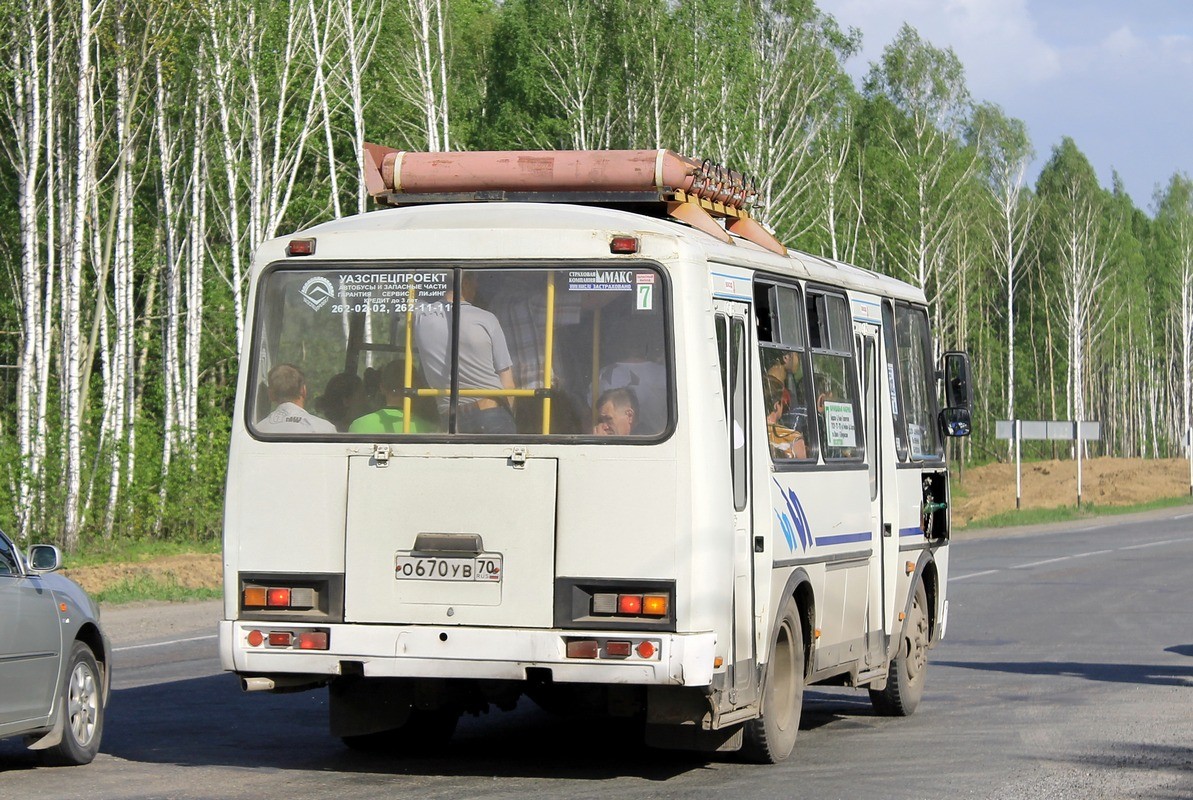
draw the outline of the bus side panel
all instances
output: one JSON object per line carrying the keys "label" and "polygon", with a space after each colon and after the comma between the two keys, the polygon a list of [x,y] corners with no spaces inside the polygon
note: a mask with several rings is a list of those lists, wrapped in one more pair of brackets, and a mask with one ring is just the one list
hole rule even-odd
{"label": "bus side panel", "polygon": [[[230,459],[225,539],[225,583],[234,587],[238,572],[342,573],[344,569],[343,545],[346,508],[347,464],[342,447],[330,446],[316,450],[307,443],[274,443],[267,445],[269,453],[252,452],[252,446],[238,448]],[[230,595],[229,618],[236,618],[234,601],[239,592],[236,588]]]}

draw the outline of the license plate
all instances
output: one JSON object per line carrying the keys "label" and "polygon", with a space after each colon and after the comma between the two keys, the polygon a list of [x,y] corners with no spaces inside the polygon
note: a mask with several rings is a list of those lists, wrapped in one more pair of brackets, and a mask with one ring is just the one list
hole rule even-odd
{"label": "license plate", "polygon": [[398,552],[395,558],[395,578],[399,580],[422,580],[464,582],[502,582],[502,555],[498,553],[484,553],[480,555],[460,558],[417,556],[407,552]]}

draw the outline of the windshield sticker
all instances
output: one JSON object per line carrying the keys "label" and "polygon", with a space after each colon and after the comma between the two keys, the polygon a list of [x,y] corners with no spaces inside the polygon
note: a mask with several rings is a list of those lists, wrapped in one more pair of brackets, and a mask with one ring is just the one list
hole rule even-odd
{"label": "windshield sticker", "polygon": [[896,382],[895,367],[892,363],[887,365],[888,375],[889,391],[891,403],[892,415],[899,416],[899,410],[897,400]]}
{"label": "windshield sticker", "polygon": [[824,408],[827,438],[827,446],[832,447],[856,447],[853,407],[850,403],[824,402]]}
{"label": "windshield sticker", "polygon": [[627,270],[585,270],[581,271],[569,271],[568,276],[568,291],[633,291],[635,273]]}
{"label": "windshield sticker", "polygon": [[327,278],[320,276],[308,279],[300,290],[300,294],[305,303],[313,310],[317,311],[329,301],[335,294],[333,286]]}
{"label": "windshield sticker", "polygon": [[451,287],[451,272],[400,272],[346,273],[333,275],[331,279],[321,276],[308,279],[300,291],[303,301],[317,312],[326,306],[329,313],[403,313],[409,310],[413,301],[423,302],[442,299]]}

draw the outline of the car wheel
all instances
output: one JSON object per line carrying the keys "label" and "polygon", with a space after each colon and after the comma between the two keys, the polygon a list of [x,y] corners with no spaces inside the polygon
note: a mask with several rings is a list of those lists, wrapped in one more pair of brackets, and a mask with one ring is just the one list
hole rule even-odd
{"label": "car wheel", "polygon": [[53,765],[80,765],[90,763],[98,752],[103,730],[104,711],[101,673],[93,653],[84,643],[75,641],[72,648],[64,683],[60,690],[59,705],[59,717],[62,727],[62,737],[59,743],[44,751],[44,762]]}

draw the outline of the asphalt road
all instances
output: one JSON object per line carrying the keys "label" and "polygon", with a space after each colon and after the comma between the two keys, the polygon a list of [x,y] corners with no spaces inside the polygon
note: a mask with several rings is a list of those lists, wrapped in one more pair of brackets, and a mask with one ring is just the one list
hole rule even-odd
{"label": "asphalt road", "polygon": [[901,720],[874,716],[864,691],[809,689],[794,758],[772,768],[644,750],[625,726],[556,719],[525,703],[513,712],[464,719],[452,745],[434,758],[381,758],[351,752],[327,734],[325,692],[243,695],[234,678],[219,671],[213,632],[220,607],[214,603],[110,609],[104,614],[116,651],[116,679],[101,756],[87,768],[45,769],[15,741],[0,742],[0,798],[355,798],[655,798],[1193,798],[1193,514],[1185,510],[1017,531],[967,534],[954,541],[948,637],[931,655],[926,696],[915,716]]}

